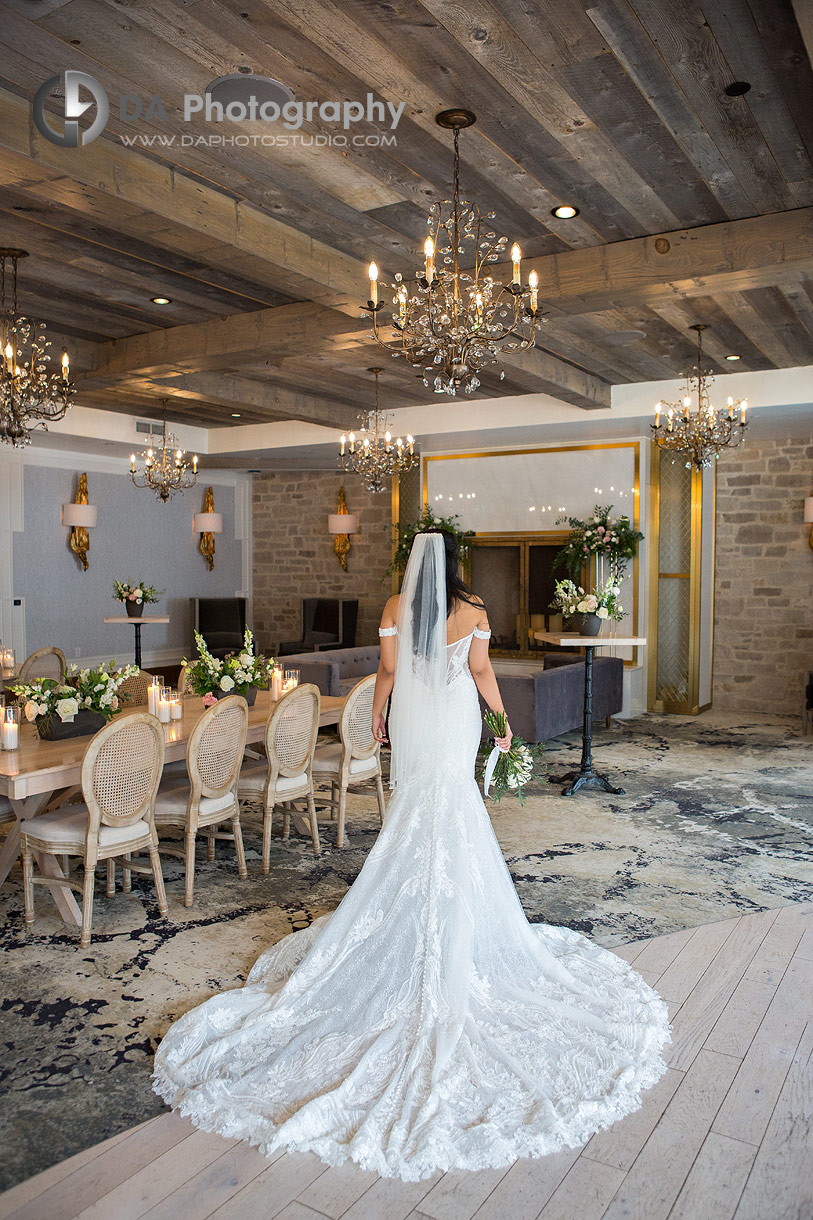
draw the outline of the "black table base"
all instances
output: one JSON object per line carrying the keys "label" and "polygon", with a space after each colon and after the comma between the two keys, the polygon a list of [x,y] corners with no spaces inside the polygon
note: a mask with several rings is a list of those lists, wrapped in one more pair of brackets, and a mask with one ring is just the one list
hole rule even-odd
{"label": "black table base", "polygon": [[593,656],[596,645],[589,642],[589,637],[585,637],[583,644],[585,651],[585,671],[582,755],[579,769],[560,777],[550,777],[550,782],[565,785],[562,790],[562,796],[571,796],[583,788],[596,788],[615,795],[623,795],[625,790],[614,786],[607,777],[596,772],[593,767],[592,756],[592,694]]}
{"label": "black table base", "polygon": [[142,658],[141,645],[141,628],[142,624],[137,619],[133,619],[134,633],[134,662],[140,671]]}

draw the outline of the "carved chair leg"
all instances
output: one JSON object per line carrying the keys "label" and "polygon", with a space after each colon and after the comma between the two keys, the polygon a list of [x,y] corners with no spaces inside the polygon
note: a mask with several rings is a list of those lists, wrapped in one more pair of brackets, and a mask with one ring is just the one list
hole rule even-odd
{"label": "carved chair leg", "polygon": [[310,823],[313,849],[317,855],[321,853],[321,847],[319,837],[317,816],[314,798],[312,790],[309,790],[307,797],[308,815]]}
{"label": "carved chair leg", "polygon": [[386,809],[382,778],[378,773],[375,778],[379,813],[380,817],[380,822],[382,826]]}
{"label": "carved chair leg", "polygon": [[109,858],[106,863],[106,895],[112,898],[115,894],[115,859]]}
{"label": "carved chair leg", "polygon": [[82,919],[80,942],[80,947],[85,948],[90,945],[95,881],[95,869],[86,865],[84,875]]}
{"label": "carved chair leg", "polygon": [[34,908],[33,856],[26,844],[21,853],[24,893],[24,912],[25,925],[28,930],[33,927],[35,915]]}
{"label": "carved chair leg", "polygon": [[347,797],[347,788],[341,787],[339,795],[337,818],[337,848],[341,849],[344,845],[345,814]]}
{"label": "carved chair leg", "polygon": [[151,845],[149,851],[158,902],[159,911],[161,915],[166,916],[168,912],[168,907],[160,859],[157,845]]}
{"label": "carved chair leg", "polygon": [[234,837],[238,866],[238,872],[241,879],[246,879],[248,875],[240,820],[239,809],[238,807],[232,819],[232,829]]}
{"label": "carved chair leg", "polygon": [[282,840],[288,840],[290,836],[290,831],[291,811],[289,802],[282,802],[282,812],[283,816],[282,833]]}
{"label": "carved chair leg", "polygon": [[131,859],[131,853],[125,853],[122,859],[122,893],[130,893],[132,888],[132,874],[129,866]]}
{"label": "carved chair leg", "polygon": [[270,871],[270,855],[274,806],[269,809],[264,810],[262,841],[262,873],[267,875]]}
{"label": "carved chair leg", "polygon": [[184,903],[186,907],[191,907],[193,902],[195,863],[195,837],[194,833],[187,832],[185,836],[185,892]]}

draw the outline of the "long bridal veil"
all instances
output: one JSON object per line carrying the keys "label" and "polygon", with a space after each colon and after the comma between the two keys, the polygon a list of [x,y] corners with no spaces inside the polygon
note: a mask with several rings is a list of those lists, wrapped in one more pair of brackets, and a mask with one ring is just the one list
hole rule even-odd
{"label": "long bridal veil", "polygon": [[401,790],[411,778],[425,777],[432,760],[432,750],[436,748],[441,706],[447,686],[445,548],[441,533],[418,533],[415,538],[404,576],[397,615],[398,641],[395,679],[390,718],[392,742],[391,787]]}

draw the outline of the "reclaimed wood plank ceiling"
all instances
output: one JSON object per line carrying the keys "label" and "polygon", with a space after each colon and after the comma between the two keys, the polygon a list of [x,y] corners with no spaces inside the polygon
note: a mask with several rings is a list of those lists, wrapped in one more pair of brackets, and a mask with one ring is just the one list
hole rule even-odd
{"label": "reclaimed wood plank ceiling", "polygon": [[[707,352],[718,372],[813,364],[813,23],[806,0],[465,0],[238,0],[7,0],[0,4],[6,47],[0,71],[0,244],[30,250],[20,272],[20,305],[68,339],[82,378],[81,401],[108,409],[150,411],[169,392],[171,418],[226,424],[293,417],[343,425],[373,398],[367,364],[385,363],[384,400],[393,407],[426,401],[426,391],[406,362],[382,360],[358,316],[369,258],[391,273],[416,267],[429,203],[449,195],[450,139],[433,121],[437,111],[455,104],[474,109],[479,122],[461,138],[463,193],[496,211],[498,230],[519,241],[549,312],[534,352],[483,378],[482,396],[545,390],[586,408],[609,404],[609,384],[678,376],[693,359],[692,322],[705,322]],[[226,74],[248,72],[281,80],[299,100],[378,99],[405,107],[389,146],[378,123],[356,122],[347,146],[335,142],[336,127],[314,116],[288,143],[206,146],[189,134],[266,135],[266,123],[185,124],[182,98]],[[69,67],[100,81],[112,102],[105,134],[82,149],[61,149],[42,138],[31,121],[31,101],[43,81]],[[119,114],[124,93],[147,105],[158,94],[166,112],[127,123]],[[563,202],[579,208],[575,220],[556,219],[551,210]],[[745,80],[751,90],[731,97],[725,88]]]}

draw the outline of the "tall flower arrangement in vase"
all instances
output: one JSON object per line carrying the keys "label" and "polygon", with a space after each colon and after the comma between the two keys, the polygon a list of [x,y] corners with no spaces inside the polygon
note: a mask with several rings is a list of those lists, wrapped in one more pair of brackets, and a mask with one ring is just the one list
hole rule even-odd
{"label": "tall flower arrangement in vase", "polygon": [[187,681],[196,695],[203,696],[204,705],[210,706],[220,698],[233,694],[240,695],[252,703],[258,689],[263,689],[268,686],[270,675],[276,665],[273,659],[254,655],[253,633],[247,628],[245,632],[243,646],[239,653],[231,654],[222,659],[214,657],[209,650],[202,635],[196,631],[195,638],[199,657],[193,661],[183,660]]}
{"label": "tall flower arrangement in vase", "polygon": [[[575,602],[583,602],[586,597],[596,601],[596,608],[588,611],[574,609],[572,613],[597,613],[601,610],[608,610],[607,617],[613,622],[620,621],[624,613],[617,601],[621,583],[628,563],[636,556],[638,545],[645,535],[634,528],[628,515],[611,518],[612,505],[596,505],[590,518],[584,520],[576,517],[560,518],[556,524],[569,524],[571,531],[566,542],[554,559],[553,571],[564,571],[570,579],[567,583],[578,589],[580,594]],[[583,569],[594,567],[593,590],[584,590],[577,584]],[[615,599],[611,609],[611,599]]]}

